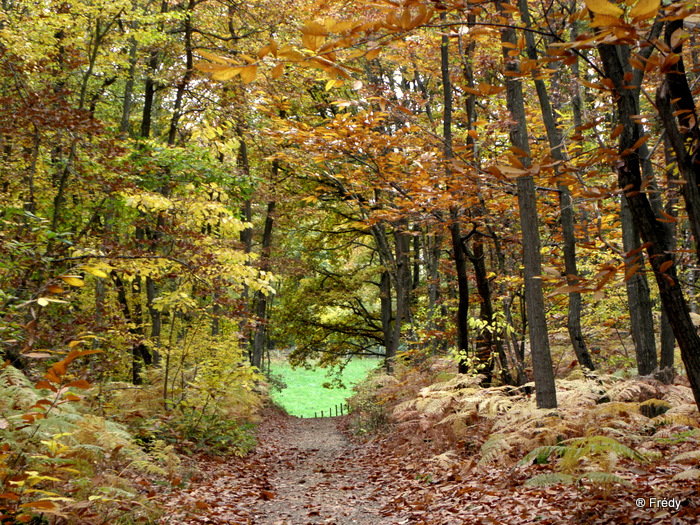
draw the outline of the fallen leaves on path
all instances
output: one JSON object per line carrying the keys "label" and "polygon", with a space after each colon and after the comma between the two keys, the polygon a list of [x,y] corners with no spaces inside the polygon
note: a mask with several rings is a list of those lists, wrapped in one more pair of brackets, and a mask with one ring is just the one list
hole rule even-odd
{"label": "fallen leaves on path", "polygon": [[[515,469],[501,465],[477,469],[469,458],[436,458],[427,447],[416,447],[407,453],[399,454],[392,445],[392,436],[361,443],[354,442],[340,431],[344,419],[297,419],[273,412],[267,414],[259,432],[260,446],[247,458],[199,458],[196,463],[199,474],[184,487],[171,493],[163,504],[167,513],[160,522],[164,524],[256,524],[281,525],[330,524],[398,525],[403,524],[609,524],[673,524],[698,523],[698,496],[696,482],[672,482],[671,478],[680,470],[675,464],[656,464],[645,469],[638,468],[628,477],[631,487],[614,487],[607,492],[587,485],[529,489],[522,484],[548,465],[537,465]],[[671,497],[683,502],[678,511],[660,506]]]}

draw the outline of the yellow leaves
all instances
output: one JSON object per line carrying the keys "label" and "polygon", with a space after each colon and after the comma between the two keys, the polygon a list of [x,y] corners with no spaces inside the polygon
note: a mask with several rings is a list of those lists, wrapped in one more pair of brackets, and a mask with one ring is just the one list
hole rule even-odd
{"label": "yellow leaves", "polygon": [[273,69],[271,73],[272,78],[276,80],[277,79],[281,77],[284,73],[284,66],[282,63],[278,63]]}
{"label": "yellow leaves", "polygon": [[126,205],[143,211],[157,212],[172,209],[173,205],[172,201],[159,193],[142,191],[133,195],[124,191],[125,203]]}
{"label": "yellow leaves", "polygon": [[258,65],[250,65],[241,69],[240,74],[241,79],[244,84],[248,84],[254,81],[257,75]]}
{"label": "yellow leaves", "polygon": [[635,21],[639,21],[654,17],[657,14],[661,4],[661,0],[641,0],[629,11],[629,17]]}
{"label": "yellow leaves", "polygon": [[300,29],[303,35],[317,36],[321,36],[325,37],[329,34],[328,29],[322,24],[316,21],[308,20],[304,24]]}
{"label": "yellow leaves", "polygon": [[621,8],[614,4],[605,0],[586,0],[586,5],[590,11],[596,15],[600,15],[618,18],[622,16],[624,12]]}
{"label": "yellow leaves", "polygon": [[102,268],[110,270],[113,269],[108,265],[102,264],[98,266],[81,266],[80,269],[96,277],[104,278],[108,278],[108,274]]}
{"label": "yellow leaves", "polygon": [[316,21],[310,21],[312,20],[306,22],[300,29],[302,36],[302,42],[306,49],[315,52],[321,47],[329,33],[326,27],[322,24]]}
{"label": "yellow leaves", "polygon": [[[222,81],[228,81],[239,75],[243,82],[247,84],[252,82],[256,78],[257,72],[257,66],[253,58],[244,54],[242,57],[248,65],[244,66],[231,59],[200,50],[198,53],[203,57],[211,61],[207,63],[199,63],[195,64],[195,68],[210,75],[212,79]],[[277,54],[277,46],[272,39],[270,44],[264,47],[260,50],[259,55],[264,56],[270,53]]]}
{"label": "yellow leaves", "polygon": [[325,87],[325,91],[329,91],[335,87],[343,86],[344,82],[342,79],[331,79],[326,82]]}
{"label": "yellow leaves", "polygon": [[270,43],[259,50],[258,54],[258,58],[261,59],[270,54],[275,57],[277,57],[278,50],[278,46],[276,42],[272,39],[270,39]]}
{"label": "yellow leaves", "polygon": [[[591,27],[613,27],[622,25],[624,23],[622,18],[625,13],[620,6],[606,0],[586,0],[586,5],[590,12],[594,15],[593,20],[590,24]],[[658,14],[661,4],[661,0],[639,0],[627,13],[628,18],[635,24],[654,17]],[[629,5],[633,2],[626,2]]]}
{"label": "yellow leaves", "polygon": [[489,96],[495,94],[501,93],[506,89],[505,86],[498,86],[492,85],[482,82],[480,82],[476,88],[464,87],[464,91],[477,96]]}
{"label": "yellow leaves", "polygon": [[80,276],[70,275],[63,275],[59,277],[59,278],[69,285],[77,287],[81,287],[84,286],[84,282],[82,278]]}
{"label": "yellow leaves", "polygon": [[228,58],[213,54],[203,50],[198,50],[198,54],[216,64],[223,65],[232,65],[236,63],[236,62]]}
{"label": "yellow leaves", "polygon": [[594,14],[594,19],[589,25],[594,28],[601,27],[606,27],[615,26],[621,23],[621,18],[615,16],[598,14]]}
{"label": "yellow leaves", "polygon": [[227,66],[215,64],[203,64],[201,63],[194,66],[204,72],[210,73],[211,78],[215,80],[224,81],[230,80],[239,75],[244,84],[248,84],[255,80],[257,73],[257,65],[239,66]]}
{"label": "yellow leaves", "polygon": [[325,41],[325,37],[306,34],[302,35],[302,42],[306,49],[311,51],[316,52]]}
{"label": "yellow leaves", "polygon": [[302,61],[305,57],[302,53],[294,49],[289,45],[285,45],[280,48],[278,52],[278,56],[285,58],[293,62],[298,62]]}

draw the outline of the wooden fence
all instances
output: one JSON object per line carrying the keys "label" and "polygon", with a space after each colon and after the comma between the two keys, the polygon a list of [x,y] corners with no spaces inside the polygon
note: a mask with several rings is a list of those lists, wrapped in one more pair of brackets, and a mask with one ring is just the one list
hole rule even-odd
{"label": "wooden fence", "polygon": [[343,416],[344,414],[349,413],[349,408],[347,403],[342,403],[336,405],[328,410],[322,410],[319,412],[314,412],[314,418],[318,418]]}

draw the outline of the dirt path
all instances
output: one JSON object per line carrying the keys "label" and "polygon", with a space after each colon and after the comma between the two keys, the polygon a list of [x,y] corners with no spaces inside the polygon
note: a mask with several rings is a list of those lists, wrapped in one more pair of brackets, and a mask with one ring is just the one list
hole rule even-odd
{"label": "dirt path", "polygon": [[382,515],[381,510],[387,498],[383,484],[375,473],[377,462],[373,459],[371,447],[360,447],[349,442],[339,429],[340,418],[310,419],[298,419],[276,414],[265,418],[259,432],[260,445],[250,458],[228,460],[220,459],[200,460],[201,480],[196,476],[190,481],[189,486],[167,501],[168,513],[160,522],[164,524],[192,524],[197,523],[226,524],[276,525],[332,524],[339,525],[397,525],[404,522]]}
{"label": "dirt path", "polygon": [[259,429],[259,447],[247,457],[197,458],[193,468],[194,475],[174,490],[162,493],[159,500],[166,512],[160,524],[305,525],[309,524],[362,525],[529,525],[536,523],[547,525],[587,525],[636,524],[672,525],[700,523],[696,489],[681,485],[666,495],[686,502],[679,513],[656,508],[638,508],[635,502],[641,498],[662,497],[654,488],[659,482],[668,486],[669,473],[662,466],[632,482],[629,487],[618,487],[609,493],[572,486],[526,488],[523,483],[547,466],[533,465],[528,470],[494,467],[476,469],[469,457],[454,465],[438,461],[418,436],[403,436],[414,440],[403,454],[396,453],[397,435],[361,445],[352,444],[339,429],[343,419],[297,419],[269,410]]}
{"label": "dirt path", "polygon": [[321,419],[289,419],[284,441],[265,446],[263,452],[270,468],[269,484],[272,495],[271,499],[263,501],[252,517],[255,524],[296,525],[304,523],[345,524],[391,524],[396,522],[380,515],[379,494],[382,488],[376,486],[368,479],[371,475],[362,459],[362,450],[350,444],[337,428],[337,419]]}

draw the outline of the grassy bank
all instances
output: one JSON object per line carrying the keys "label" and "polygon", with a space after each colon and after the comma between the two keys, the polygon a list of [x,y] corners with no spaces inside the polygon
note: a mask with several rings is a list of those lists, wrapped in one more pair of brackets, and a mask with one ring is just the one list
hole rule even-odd
{"label": "grassy bank", "polygon": [[368,371],[381,365],[382,361],[377,359],[355,359],[348,364],[340,375],[340,379],[346,388],[325,388],[323,383],[332,383],[336,376],[327,369],[313,369],[309,370],[302,368],[293,369],[285,360],[272,360],[272,374],[281,375],[288,387],[280,391],[274,390],[272,396],[289,414],[304,417],[314,417],[314,412],[327,411],[332,407],[342,403],[352,395],[352,386],[366,377]]}

